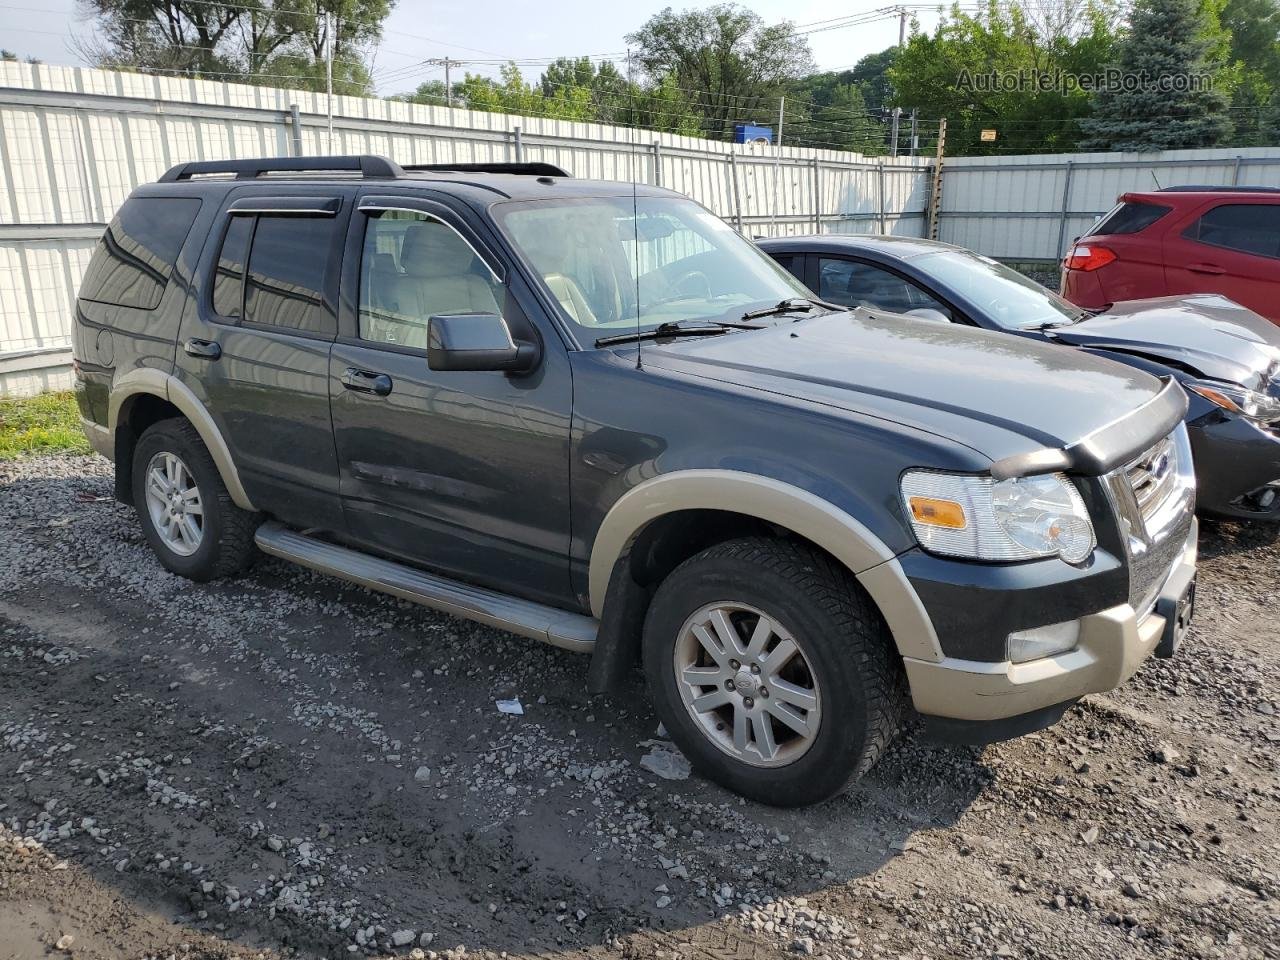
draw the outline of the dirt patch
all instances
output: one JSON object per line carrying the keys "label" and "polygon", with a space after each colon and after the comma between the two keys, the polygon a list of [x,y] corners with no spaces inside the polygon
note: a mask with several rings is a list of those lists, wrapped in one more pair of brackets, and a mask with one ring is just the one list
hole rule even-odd
{"label": "dirt patch", "polygon": [[[425,954],[764,957],[786,952],[844,957],[1277,957],[1280,938],[1277,746],[1277,542],[1274,532],[1219,524],[1206,527],[1198,622],[1179,660],[1151,663],[1120,692],[1089,699],[1048,732],[981,751],[906,741],[845,797],[807,811],[778,811],[745,802],[698,778],[665,781],[639,765],[656,730],[639,677],[618,697],[585,695],[586,659],[453,619],[269,560],[238,581],[199,587],[165,573],[150,556],[131,511],[110,500],[110,465],[91,458],[40,458],[0,466],[0,957],[335,957]],[[519,698],[524,716],[499,713],[496,700]]]}

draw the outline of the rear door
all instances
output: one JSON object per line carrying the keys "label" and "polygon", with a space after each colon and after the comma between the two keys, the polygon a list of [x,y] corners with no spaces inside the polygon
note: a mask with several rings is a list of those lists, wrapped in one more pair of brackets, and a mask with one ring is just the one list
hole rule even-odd
{"label": "rear door", "polygon": [[268,189],[250,187],[234,190],[201,260],[198,307],[187,315],[180,338],[175,373],[209,409],[232,453],[246,491],[255,506],[297,526],[341,531],[343,524],[329,404],[329,353],[336,334],[340,252],[356,188],[315,186],[295,188],[280,186]]}
{"label": "rear door", "polygon": [[1212,201],[1198,208],[1167,233],[1165,240],[1165,270],[1169,294],[1216,293],[1222,294],[1274,321],[1280,322],[1280,198],[1250,198],[1245,202],[1226,199]]}
{"label": "rear door", "polygon": [[[344,266],[342,330],[333,351],[329,381],[343,502],[350,535],[365,546],[465,580],[554,604],[574,604],[569,575],[569,451],[572,386],[567,350],[519,274],[487,243],[485,226],[474,214],[423,195],[385,195],[366,189],[350,227]],[[427,324],[431,314],[501,313],[516,339],[541,342],[541,366],[523,376],[486,371],[432,371],[427,362]]]}

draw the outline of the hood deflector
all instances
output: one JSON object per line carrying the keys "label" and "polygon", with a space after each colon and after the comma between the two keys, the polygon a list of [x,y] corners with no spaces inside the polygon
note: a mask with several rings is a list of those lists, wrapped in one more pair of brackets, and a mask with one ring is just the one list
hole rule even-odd
{"label": "hood deflector", "polygon": [[1148,447],[1168,434],[1185,415],[1188,404],[1187,396],[1172,377],[1163,377],[1164,386],[1153,398],[1133,412],[1096,430],[1075,443],[1060,449],[1044,449],[1005,458],[992,464],[991,475],[998,480],[1056,471],[1063,471],[1089,475],[1102,475],[1130,461]]}

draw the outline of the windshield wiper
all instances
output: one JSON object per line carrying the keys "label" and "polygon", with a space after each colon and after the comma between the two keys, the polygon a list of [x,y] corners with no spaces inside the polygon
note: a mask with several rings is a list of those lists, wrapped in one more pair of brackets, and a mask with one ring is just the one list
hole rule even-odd
{"label": "windshield wiper", "polygon": [[818,301],[811,301],[798,298],[791,298],[780,302],[774,306],[747,312],[742,315],[741,319],[745,321],[794,312],[810,312]]}
{"label": "windshield wiper", "polygon": [[693,326],[682,326],[683,321],[667,321],[651,329],[614,335],[600,338],[595,341],[596,347],[635,342],[642,340],[690,336],[712,336],[726,333],[738,329],[761,329],[763,325],[725,321],[713,321]]}

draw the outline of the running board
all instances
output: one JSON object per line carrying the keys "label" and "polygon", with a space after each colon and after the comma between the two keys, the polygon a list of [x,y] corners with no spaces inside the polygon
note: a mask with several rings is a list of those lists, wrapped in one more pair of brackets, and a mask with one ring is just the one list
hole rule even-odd
{"label": "running board", "polygon": [[351,582],[450,614],[577,652],[588,653],[594,648],[598,624],[593,618],[430,574],[412,567],[323,541],[292,530],[277,522],[268,521],[259,528],[255,537],[257,545],[263,552]]}

